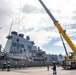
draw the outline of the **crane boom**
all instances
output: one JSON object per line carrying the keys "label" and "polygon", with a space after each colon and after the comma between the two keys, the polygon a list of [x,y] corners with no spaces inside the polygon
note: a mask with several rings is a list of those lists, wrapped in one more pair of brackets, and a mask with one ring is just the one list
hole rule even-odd
{"label": "crane boom", "polygon": [[39,1],[46,11],[54,23],[54,24],[57,28],[60,34],[62,34],[63,37],[66,41],[72,50],[72,51],[76,53],[76,49],[74,45],[70,39],[64,31],[60,24],[58,22],[51,13],[42,1],[43,0],[39,0]]}

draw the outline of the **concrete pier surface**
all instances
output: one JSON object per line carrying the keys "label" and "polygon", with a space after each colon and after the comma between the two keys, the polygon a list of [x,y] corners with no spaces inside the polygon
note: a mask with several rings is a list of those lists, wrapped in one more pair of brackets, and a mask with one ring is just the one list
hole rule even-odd
{"label": "concrete pier surface", "polygon": [[[6,71],[1,71],[0,69],[0,75],[54,75],[52,74],[53,72],[52,67],[49,67],[49,71],[47,71],[47,67],[29,67],[31,68],[18,69],[10,69],[10,71],[4,70]],[[76,70],[65,70],[60,67],[57,67],[57,74],[55,75],[76,75]]]}

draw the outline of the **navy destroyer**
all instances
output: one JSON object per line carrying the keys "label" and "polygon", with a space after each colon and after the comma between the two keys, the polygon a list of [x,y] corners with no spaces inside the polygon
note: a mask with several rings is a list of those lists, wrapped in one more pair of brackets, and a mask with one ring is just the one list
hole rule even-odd
{"label": "navy destroyer", "polygon": [[30,40],[30,38],[28,35],[25,40],[24,35],[25,34],[19,34],[15,31],[12,31],[10,35],[7,36],[7,41],[5,47],[4,52],[0,52],[0,67],[2,67],[3,62],[7,62],[5,63],[10,62],[10,66],[13,67],[14,67],[15,64],[17,64],[17,67],[22,67],[22,65],[29,66],[44,66],[46,63],[46,59],[47,59],[45,51],[42,51],[39,47],[35,46],[34,42]]}

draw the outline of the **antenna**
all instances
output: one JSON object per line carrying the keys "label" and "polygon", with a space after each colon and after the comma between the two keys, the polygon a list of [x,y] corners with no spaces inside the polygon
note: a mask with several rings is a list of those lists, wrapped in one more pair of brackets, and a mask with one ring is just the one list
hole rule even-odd
{"label": "antenna", "polygon": [[20,16],[21,4],[21,0],[20,0],[19,11],[19,19],[18,28],[18,32],[19,34],[19,30],[20,22],[20,18],[21,14]]}
{"label": "antenna", "polygon": [[13,22],[13,21],[13,19],[10,27],[9,34],[9,36],[12,28]]}

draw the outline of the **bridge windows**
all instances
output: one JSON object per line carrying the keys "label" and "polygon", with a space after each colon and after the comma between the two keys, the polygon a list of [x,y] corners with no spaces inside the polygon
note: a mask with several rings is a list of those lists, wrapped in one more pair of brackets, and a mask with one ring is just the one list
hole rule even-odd
{"label": "bridge windows", "polygon": [[28,46],[28,50],[31,50],[32,48],[29,44]]}
{"label": "bridge windows", "polygon": [[24,48],[24,44],[14,43],[13,41],[12,45],[13,47]]}

